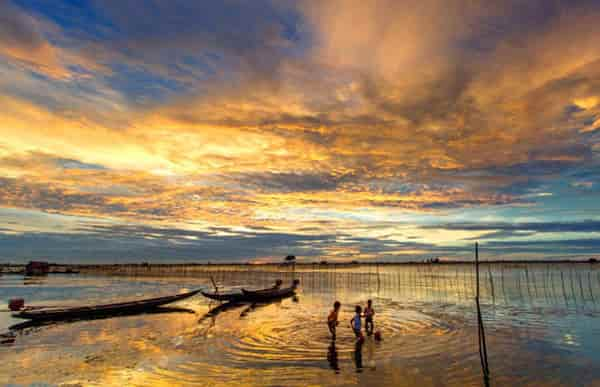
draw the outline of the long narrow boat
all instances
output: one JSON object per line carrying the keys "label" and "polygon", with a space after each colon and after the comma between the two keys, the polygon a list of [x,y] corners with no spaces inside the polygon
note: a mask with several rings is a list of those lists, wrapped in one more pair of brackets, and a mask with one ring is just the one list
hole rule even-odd
{"label": "long narrow boat", "polygon": [[85,320],[87,321],[117,317],[133,316],[143,314],[148,315],[153,314],[165,314],[176,313],[180,314],[184,313],[191,314],[195,314],[194,310],[178,307],[173,307],[166,305],[168,306],[161,306],[147,310],[133,311],[125,311],[88,316],[76,318],[68,318],[49,320],[31,319],[20,322],[9,327],[9,331],[16,331],[34,327],[38,327],[50,324],[67,323]]}
{"label": "long narrow boat", "polygon": [[294,280],[290,287],[277,289],[252,291],[250,290],[242,289],[243,296],[243,300],[251,302],[258,302],[281,298],[289,297],[294,295],[299,282],[298,280]]}
{"label": "long narrow boat", "polygon": [[219,301],[230,302],[240,301],[242,299],[243,295],[241,291],[227,292],[224,293],[214,292],[201,291],[201,294],[207,298]]}
{"label": "long narrow boat", "polygon": [[200,290],[193,291],[176,295],[127,302],[108,304],[87,306],[60,308],[46,308],[42,309],[26,310],[13,314],[13,317],[42,321],[55,321],[71,319],[82,319],[92,317],[107,315],[115,315],[121,313],[128,314],[138,312],[150,311],[158,307],[188,298],[198,294]]}
{"label": "long narrow boat", "polygon": [[[239,302],[244,301],[246,297],[242,289],[237,291],[225,292],[223,293],[219,292],[215,292],[201,291],[202,295],[210,299],[227,302]],[[255,292],[266,292],[276,290],[280,288],[281,284],[281,280],[277,280],[274,286],[265,289],[255,290]]]}

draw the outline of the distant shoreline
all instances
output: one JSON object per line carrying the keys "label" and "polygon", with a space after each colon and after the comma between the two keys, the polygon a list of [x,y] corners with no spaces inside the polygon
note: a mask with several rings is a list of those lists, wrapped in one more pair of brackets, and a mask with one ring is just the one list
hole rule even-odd
{"label": "distant shoreline", "polygon": [[[153,263],[141,262],[139,263],[129,263],[111,264],[107,263],[93,264],[75,263],[71,264],[49,263],[50,273],[67,274],[76,274],[80,272],[104,272],[119,271],[127,269],[145,270],[160,269],[172,269],[192,267],[198,268],[239,267],[292,267],[290,263],[279,262],[243,263],[200,263],[196,262],[184,263]],[[294,265],[299,269],[320,267],[318,268],[336,267],[334,268],[386,266],[416,266],[461,265],[474,265],[474,261],[462,260],[458,261],[441,261],[437,262],[419,261],[395,262],[330,262],[326,261],[316,262],[299,262]],[[485,265],[493,264],[512,265],[520,265],[525,264],[530,265],[577,264],[595,264],[600,263],[600,259],[590,258],[586,260],[480,260],[480,264]],[[0,273],[7,274],[18,274],[24,272],[25,264],[4,263],[0,265]]]}

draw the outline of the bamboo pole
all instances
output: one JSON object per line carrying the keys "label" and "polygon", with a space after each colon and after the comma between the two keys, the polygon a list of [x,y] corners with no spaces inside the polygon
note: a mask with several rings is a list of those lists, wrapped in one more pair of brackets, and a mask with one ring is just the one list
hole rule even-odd
{"label": "bamboo pole", "polygon": [[501,264],[501,287],[503,295],[504,303],[507,304],[508,302],[506,294],[505,286],[504,269],[504,264]]}
{"label": "bamboo pole", "polygon": [[489,367],[487,355],[487,347],[485,338],[485,334],[483,322],[481,314],[480,301],[480,291],[479,268],[479,263],[478,244],[476,241],[475,246],[475,256],[476,278],[476,297],[475,297],[477,312],[478,338],[479,352],[485,386],[489,386]]}
{"label": "bamboo pole", "polygon": [[488,266],[488,274],[490,285],[491,293],[492,297],[492,301],[495,307],[495,295],[493,278],[492,277],[491,266],[488,262],[487,268]]}
{"label": "bamboo pole", "polygon": [[591,269],[589,269],[588,272],[588,281],[587,281],[589,293],[593,304],[596,304],[596,302],[593,294],[591,282]]}
{"label": "bamboo pole", "polygon": [[525,271],[526,283],[529,300],[529,304],[532,305],[533,303],[533,299],[532,294],[530,288],[530,280],[528,268],[526,263],[525,265]]}
{"label": "bamboo pole", "polygon": [[564,275],[562,270],[561,269],[560,273],[562,289],[563,293],[563,298],[566,306],[568,309],[569,304],[568,303],[568,299],[566,294],[566,290],[564,280]]}
{"label": "bamboo pole", "polygon": [[478,244],[476,241],[475,246],[475,253],[476,273],[476,297],[478,303],[479,301],[480,290],[479,287],[479,267],[478,248]]}
{"label": "bamboo pole", "polygon": [[572,266],[570,266],[569,271],[569,281],[571,290],[571,294],[573,298],[573,300],[577,309],[579,308],[579,304],[575,292],[573,277],[573,270]]}

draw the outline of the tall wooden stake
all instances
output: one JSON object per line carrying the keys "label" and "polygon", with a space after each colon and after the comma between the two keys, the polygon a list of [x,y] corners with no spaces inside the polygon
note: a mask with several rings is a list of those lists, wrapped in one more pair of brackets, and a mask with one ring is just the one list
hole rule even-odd
{"label": "tall wooden stake", "polygon": [[476,241],[475,248],[475,255],[476,277],[476,302],[477,314],[478,336],[479,351],[482,370],[484,378],[484,385],[489,387],[489,368],[487,356],[487,350],[485,338],[485,334],[483,322],[481,314],[480,304],[479,299],[480,294],[479,275],[479,265],[478,248],[478,244]]}
{"label": "tall wooden stake", "polygon": [[476,299],[478,303],[479,301],[480,288],[479,283],[479,267],[478,248],[478,242],[476,242],[475,245],[475,252],[476,272]]}

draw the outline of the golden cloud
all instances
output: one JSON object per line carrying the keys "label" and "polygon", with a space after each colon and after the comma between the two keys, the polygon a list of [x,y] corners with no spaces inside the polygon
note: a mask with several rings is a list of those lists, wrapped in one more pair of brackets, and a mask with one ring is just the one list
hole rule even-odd
{"label": "golden cloud", "polygon": [[[31,31],[29,40],[17,39],[13,33],[0,40],[0,55],[52,78],[69,78],[68,64],[79,64],[89,70],[94,93],[50,83],[52,98],[33,98],[37,84],[25,73],[18,82],[0,81],[0,173],[4,178],[1,204],[70,214],[190,222],[195,220],[229,225],[284,226],[277,213],[328,209],[347,213],[380,208],[432,212],[451,208],[525,204],[523,198],[509,192],[511,185],[528,182],[534,173],[555,176],[558,169],[584,164],[597,146],[582,136],[599,128],[600,58],[598,11],[585,9],[551,14],[543,25],[530,25],[517,18],[523,10],[511,3],[426,1],[417,2],[309,1],[298,7],[304,24],[312,32],[310,46],[296,55],[270,57],[274,48],[257,45],[248,61],[239,60],[247,50],[227,48],[223,66],[234,68],[233,80],[225,82],[222,68],[214,79],[201,79],[184,91],[144,104],[106,80],[103,62],[122,60],[132,66],[143,66],[141,58],[129,59],[121,50],[128,42],[104,46],[97,56],[49,44],[36,20],[11,7],[17,29]],[[131,50],[146,48],[153,43],[135,40]],[[175,45],[182,50],[192,47],[189,38]],[[160,72],[156,77],[169,74],[163,65]],[[288,48],[290,40],[277,43]],[[144,70],[156,69],[153,62]],[[540,169],[526,170],[531,164]]]}

